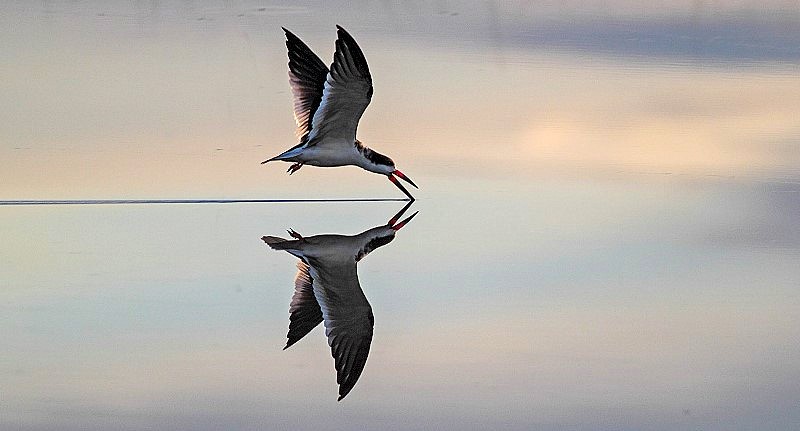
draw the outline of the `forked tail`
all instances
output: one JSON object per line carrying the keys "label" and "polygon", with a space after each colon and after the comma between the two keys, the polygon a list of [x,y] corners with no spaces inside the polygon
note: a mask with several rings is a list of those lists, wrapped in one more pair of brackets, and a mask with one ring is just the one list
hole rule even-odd
{"label": "forked tail", "polygon": [[276,156],[266,160],[262,161],[261,164],[265,164],[272,161],[283,160],[280,158],[284,155],[282,154],[277,156]]}
{"label": "forked tail", "polygon": [[291,161],[292,158],[298,155],[302,152],[304,147],[299,144],[299,145],[288,150],[276,156],[262,162],[260,164],[264,164],[269,162],[278,160]]}
{"label": "forked tail", "polygon": [[283,238],[272,236],[263,236],[261,239],[271,248],[275,250],[280,250],[297,249],[300,243],[300,240],[288,240]]}

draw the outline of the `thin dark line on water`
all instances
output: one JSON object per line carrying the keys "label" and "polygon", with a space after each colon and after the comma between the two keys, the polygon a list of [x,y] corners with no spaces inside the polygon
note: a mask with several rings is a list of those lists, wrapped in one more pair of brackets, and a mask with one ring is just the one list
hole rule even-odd
{"label": "thin dark line on water", "polygon": [[330,202],[399,202],[410,201],[406,198],[345,198],[341,199],[114,199],[92,200],[6,200],[0,201],[0,206],[48,205],[115,205],[138,204],[225,204],[248,203],[310,203],[317,202],[321,203]]}

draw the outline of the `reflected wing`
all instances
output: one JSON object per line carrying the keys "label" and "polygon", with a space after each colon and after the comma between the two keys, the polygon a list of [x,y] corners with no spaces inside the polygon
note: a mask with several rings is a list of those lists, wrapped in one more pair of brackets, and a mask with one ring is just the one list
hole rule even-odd
{"label": "reflected wing", "polygon": [[287,38],[286,43],[289,60],[289,79],[294,98],[294,113],[297,126],[296,133],[301,142],[305,142],[311,126],[312,119],[323,98],[323,91],[328,70],[326,66],[318,56],[314,54],[308,46],[287,29],[283,28]]}
{"label": "reflected wing", "polygon": [[313,278],[314,293],[321,308],[329,344],[334,359],[339,387],[339,400],[343,399],[351,390],[358,380],[364,368],[369,352],[373,334],[374,320],[371,307],[363,293],[358,281],[355,261],[350,261],[346,264],[330,265],[318,265],[311,261],[311,273]]}
{"label": "reflected wing", "polygon": [[301,261],[297,263],[298,272],[295,279],[295,291],[292,297],[289,311],[290,315],[290,319],[289,330],[287,336],[287,343],[284,350],[289,347],[302,338],[320,323],[323,319],[322,313],[313,291],[313,280],[309,272],[309,268],[307,264]]}
{"label": "reflected wing", "polygon": [[370,102],[373,91],[372,80],[365,57],[354,39],[342,28],[337,26],[336,50],[333,63],[325,81],[321,104],[314,114],[309,140],[320,141],[323,137],[344,138],[345,142],[351,143],[355,141],[358,122]]}
{"label": "reflected wing", "polygon": [[339,386],[339,401],[345,397],[356,384],[365,366],[369,352],[373,335],[374,319],[371,309],[368,304],[366,308],[362,309],[358,316],[352,316],[345,318],[334,315],[326,322],[326,332],[335,362],[335,367],[337,371],[337,382]]}

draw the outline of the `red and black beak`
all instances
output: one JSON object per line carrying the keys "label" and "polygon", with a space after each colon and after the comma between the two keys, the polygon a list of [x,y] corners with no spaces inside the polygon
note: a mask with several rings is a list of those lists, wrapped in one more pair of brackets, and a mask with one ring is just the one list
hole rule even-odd
{"label": "red and black beak", "polygon": [[419,211],[416,212],[401,222],[397,223],[401,216],[406,212],[413,202],[410,202],[404,206],[396,215],[391,218],[387,224],[387,226],[396,231],[403,227],[406,224],[415,216],[417,215]]}
{"label": "red and black beak", "polygon": [[407,218],[393,226],[390,228],[396,231],[397,231],[403,227],[404,226],[420,212],[416,210],[416,212]]}
{"label": "red and black beak", "polygon": [[416,200],[401,183],[397,179],[394,175],[406,181],[416,188],[419,188],[410,179],[401,172],[398,169],[387,175],[390,180],[412,201]]}
{"label": "red and black beak", "polygon": [[419,188],[413,181],[404,174],[398,170],[395,170],[391,173],[393,174],[407,182],[417,189]]}
{"label": "red and black beak", "polygon": [[387,226],[389,227],[393,227],[402,216],[409,208],[413,203],[414,202],[409,202],[399,211],[388,221]]}

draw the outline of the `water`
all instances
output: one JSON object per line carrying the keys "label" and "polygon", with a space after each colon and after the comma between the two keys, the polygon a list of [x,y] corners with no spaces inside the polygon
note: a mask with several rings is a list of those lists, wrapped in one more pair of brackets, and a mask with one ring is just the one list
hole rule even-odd
{"label": "water", "polygon": [[[800,424],[800,269],[800,157],[797,122],[800,15],[794,3],[668,3],[646,6],[613,1],[543,5],[448,2],[435,4],[290,4],[204,1],[124,4],[83,2],[13,3],[2,6],[0,91],[0,198],[4,201],[119,201],[116,205],[0,205],[0,343],[0,430],[302,429],[785,430]],[[355,169],[303,169],[289,178],[280,165],[258,164],[294,143],[281,25],[293,30],[327,61],[332,53],[335,22],[347,27],[363,47],[375,80],[375,95],[358,131],[361,140],[387,154],[421,187],[411,211],[421,211],[394,239],[359,262],[359,279],[375,315],[375,332],[366,369],[352,392],[339,404],[331,354],[320,327],[284,352],[296,258],[270,249],[259,239],[265,235],[355,233],[386,223],[403,202],[323,202],[124,204],[133,200],[206,201],[401,197],[388,181]]]}

